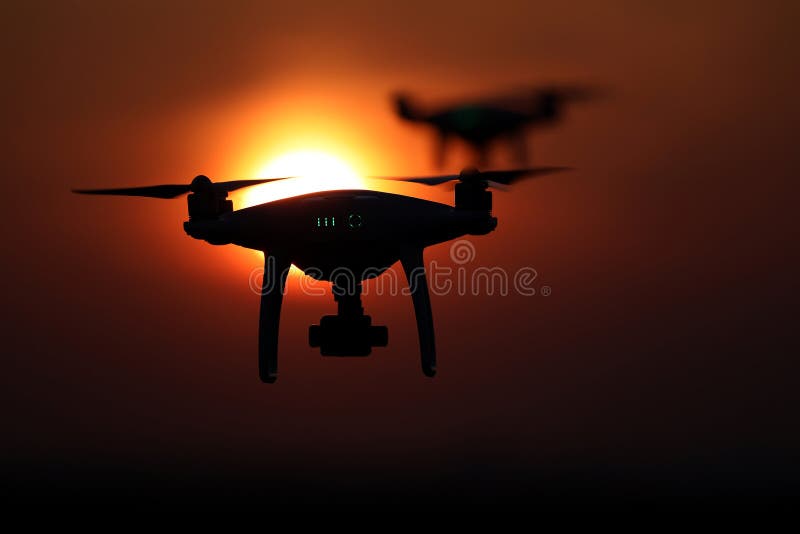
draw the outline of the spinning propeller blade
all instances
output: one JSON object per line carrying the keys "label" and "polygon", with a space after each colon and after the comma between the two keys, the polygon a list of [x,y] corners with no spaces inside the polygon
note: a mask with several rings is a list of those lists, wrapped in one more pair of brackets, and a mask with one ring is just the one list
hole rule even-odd
{"label": "spinning propeller blade", "polygon": [[270,182],[287,179],[288,177],[230,181],[212,183],[207,177],[200,175],[193,180],[191,184],[185,185],[170,184],[138,187],[106,189],[76,189],[72,191],[81,194],[102,195],[133,196],[166,199],[172,199],[193,191],[194,192],[207,188],[212,188],[220,191],[231,192],[243,188]]}
{"label": "spinning propeller blade", "polygon": [[522,179],[531,178],[563,171],[570,170],[570,167],[539,167],[537,168],[491,171],[485,171],[481,172],[475,169],[465,169],[460,174],[419,177],[403,177],[383,178],[385,179],[423,184],[432,186],[454,181],[459,181],[466,182],[479,180],[491,182],[504,185],[509,185]]}
{"label": "spinning propeller blade", "polygon": [[135,196],[155,198],[168,199],[175,198],[189,192],[191,187],[190,185],[157,185],[155,186],[136,187],[130,188],[102,189],[73,189],[73,193],[83,194],[100,195]]}

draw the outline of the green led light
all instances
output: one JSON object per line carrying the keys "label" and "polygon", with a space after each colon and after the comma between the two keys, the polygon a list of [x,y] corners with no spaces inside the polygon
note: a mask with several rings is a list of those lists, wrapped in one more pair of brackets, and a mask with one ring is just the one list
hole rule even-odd
{"label": "green led light", "polygon": [[335,227],[335,217],[333,216],[328,217],[318,216],[316,219],[316,225],[318,228],[327,227]]}
{"label": "green led light", "polygon": [[356,229],[360,228],[363,224],[363,220],[361,216],[357,214],[350,214],[348,217],[348,224],[351,229]]}

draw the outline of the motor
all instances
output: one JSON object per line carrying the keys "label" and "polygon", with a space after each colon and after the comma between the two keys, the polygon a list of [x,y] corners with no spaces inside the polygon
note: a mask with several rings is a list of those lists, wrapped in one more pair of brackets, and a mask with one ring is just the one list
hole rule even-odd
{"label": "motor", "polygon": [[233,211],[233,202],[227,199],[228,193],[226,190],[214,187],[211,181],[207,176],[199,175],[192,180],[191,187],[192,193],[188,195],[187,201],[190,221],[197,219],[214,219],[225,213],[229,213]]}
{"label": "motor", "polygon": [[488,213],[492,211],[492,194],[488,189],[488,182],[485,178],[481,176],[477,169],[465,169],[460,173],[459,180],[455,187],[455,205],[457,210],[469,210],[484,211]]}

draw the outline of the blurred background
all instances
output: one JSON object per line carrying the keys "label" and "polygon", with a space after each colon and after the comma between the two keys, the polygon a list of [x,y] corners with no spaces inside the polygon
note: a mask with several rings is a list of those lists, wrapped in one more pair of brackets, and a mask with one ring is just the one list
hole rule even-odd
{"label": "blurred background", "polygon": [[[277,497],[422,496],[482,498],[536,495],[688,495],[797,493],[800,471],[797,426],[797,170],[797,3],[786,1],[748,2],[390,2],[94,1],[4,2],[0,7],[3,216],[3,293],[0,462],[4,492],[19,495],[81,490],[179,495],[265,492]],[[280,380],[272,387],[259,383],[256,368],[258,300],[247,280],[263,260],[255,251],[207,245],[184,235],[185,201],[78,197],[69,189],[187,182],[199,172],[221,181],[262,176],[288,155],[308,150],[359,176],[431,174],[433,136],[397,118],[389,95],[401,89],[432,103],[474,98],[554,83],[586,83],[610,89],[606,98],[570,108],[558,126],[534,131],[529,140],[536,165],[570,165],[577,170],[521,184],[494,196],[499,228],[489,236],[470,238],[476,249],[475,265],[533,266],[551,296],[434,296],[440,374],[432,381],[421,373],[410,298],[366,296],[364,305],[376,323],[389,325],[390,345],[366,359],[325,359],[307,345],[307,326],[334,309],[333,299],[302,296],[292,276],[282,314]],[[388,189],[448,203],[453,192],[422,185],[382,186]],[[234,195],[236,207],[276,197],[269,185]],[[470,158],[458,145],[443,170],[456,173]],[[426,260],[449,261],[449,243],[427,249]],[[500,149],[492,167],[503,168],[513,160]]]}

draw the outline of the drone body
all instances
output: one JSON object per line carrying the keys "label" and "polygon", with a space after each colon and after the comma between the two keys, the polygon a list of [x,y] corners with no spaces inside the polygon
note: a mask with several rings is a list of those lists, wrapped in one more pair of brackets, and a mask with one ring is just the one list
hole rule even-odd
{"label": "drone body", "polygon": [[215,244],[232,244],[288,257],[295,266],[321,280],[331,281],[331,275],[341,270],[353,273],[362,280],[383,272],[410,250],[417,250],[467,234],[486,234],[497,225],[489,210],[468,210],[417,198],[377,191],[359,190],[333,190],[313,193],[274,201],[224,214],[212,219],[191,219],[183,225],[188,235]]}
{"label": "drone body", "polygon": [[427,377],[436,374],[436,356],[432,314],[423,257],[423,248],[465,235],[483,235],[495,229],[498,220],[492,216],[492,194],[488,189],[492,182],[508,184],[520,178],[554,172],[562,168],[541,168],[510,171],[464,171],[459,175],[401,179],[405,181],[434,185],[457,180],[454,206],[401,195],[369,190],[343,190],[319,192],[274,201],[234,211],[227,193],[237,189],[279,179],[268,179],[213,183],[205,176],[197,176],[190,185],[170,185],[120,189],[81,190],[77,193],[172,198],[188,193],[189,220],[184,223],[186,234],[216,245],[232,244],[264,252],[265,264],[259,324],[259,370],[262,381],[270,383],[277,379],[278,341],[280,314],[288,271],[292,263],[313,278],[332,282],[333,295],[338,305],[337,314],[324,317],[309,329],[309,343],[327,356],[367,356],[375,346],[384,346],[389,342],[386,326],[374,326],[361,305],[361,281],[380,275],[399,260],[407,277],[418,326],[422,370]]}

